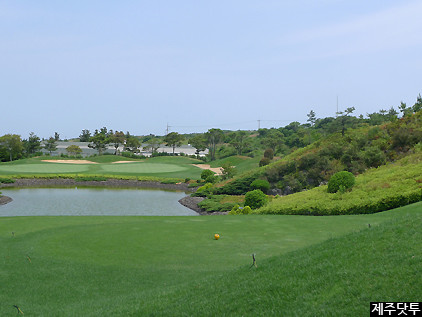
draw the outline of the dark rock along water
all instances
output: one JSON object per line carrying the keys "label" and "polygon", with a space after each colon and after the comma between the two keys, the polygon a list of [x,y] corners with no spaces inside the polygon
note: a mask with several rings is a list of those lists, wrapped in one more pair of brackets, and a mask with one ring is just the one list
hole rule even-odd
{"label": "dark rock along water", "polygon": [[93,188],[37,188],[15,189],[1,189],[2,194],[11,197],[13,201],[5,205],[0,206],[0,216],[76,216],[85,215],[100,216],[104,215],[117,216],[131,216],[135,215],[152,216],[175,216],[198,215],[195,212],[179,204],[177,201],[187,195],[183,192],[142,189],[115,189]]}

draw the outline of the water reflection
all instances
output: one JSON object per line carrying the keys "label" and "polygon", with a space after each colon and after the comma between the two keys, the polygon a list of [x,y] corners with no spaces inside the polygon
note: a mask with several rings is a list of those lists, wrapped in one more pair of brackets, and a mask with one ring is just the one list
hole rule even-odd
{"label": "water reflection", "polygon": [[3,189],[1,191],[3,195],[13,198],[13,202],[0,206],[0,216],[48,216],[71,215],[138,215],[161,216],[170,216],[197,215],[195,212],[179,204],[177,201],[187,195],[181,192],[157,190],[135,189],[115,189],[93,188],[38,188],[16,189]]}

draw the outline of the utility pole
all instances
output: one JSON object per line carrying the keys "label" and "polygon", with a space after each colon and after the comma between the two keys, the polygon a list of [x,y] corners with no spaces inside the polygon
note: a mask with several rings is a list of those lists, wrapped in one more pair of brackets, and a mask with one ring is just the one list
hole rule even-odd
{"label": "utility pole", "polygon": [[261,120],[257,120],[258,122],[258,131],[260,128],[260,124]]}
{"label": "utility pole", "polygon": [[338,107],[338,94],[337,97],[337,101],[336,114],[336,119],[338,116],[338,110],[339,112]]}
{"label": "utility pole", "polygon": [[166,131],[166,135],[168,135],[170,126],[169,125],[167,122]]}

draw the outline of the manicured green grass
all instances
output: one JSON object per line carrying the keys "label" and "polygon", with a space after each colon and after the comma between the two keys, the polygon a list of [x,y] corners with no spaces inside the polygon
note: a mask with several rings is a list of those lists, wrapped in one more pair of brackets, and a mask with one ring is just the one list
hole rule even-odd
{"label": "manicured green grass", "polygon": [[418,280],[422,266],[422,251],[420,247],[422,236],[422,207],[420,203],[395,211],[397,215],[389,221],[305,248],[292,252],[257,261],[257,268],[244,265],[236,270],[224,273],[214,278],[192,283],[190,287],[178,287],[175,291],[159,296],[154,303],[138,308],[137,313],[141,314],[154,312],[162,315],[187,316],[346,316],[369,316],[370,302],[418,302],[422,293],[422,285]]}
{"label": "manicured green grass", "polygon": [[81,164],[47,163],[41,163],[39,164],[35,164],[15,165],[9,166],[11,165],[0,165],[0,173],[4,175],[13,174],[31,174],[38,173],[36,174],[51,173],[61,173],[59,174],[68,173],[81,173],[89,171],[89,164]]}
{"label": "manicured green grass", "polygon": [[[294,315],[303,300],[302,312],[314,307],[310,315],[317,315],[318,309],[360,309],[369,307],[367,300],[414,299],[411,292],[420,290],[420,286],[411,290],[401,286],[414,280],[416,270],[420,270],[421,249],[415,246],[422,237],[420,228],[422,203],[383,213],[364,215],[323,217],[287,216],[157,217],[20,217],[0,218],[0,276],[2,292],[0,292],[0,316],[17,314],[12,305],[18,305],[27,316],[57,315],[64,316],[151,315],[277,315],[284,310],[285,315]],[[252,253],[256,253],[258,268],[249,269]],[[409,252],[416,255],[417,263],[406,258]],[[222,237],[217,241],[211,237],[218,232]],[[386,263],[387,257],[399,256],[390,263]],[[397,282],[392,274],[398,273],[402,270]],[[387,288],[391,290],[392,297],[388,298]],[[364,252],[361,260],[357,252]],[[376,283],[370,287],[370,278]],[[392,221],[394,225],[382,226]],[[368,223],[372,226],[369,232]]]}
{"label": "manicured green grass", "polygon": [[[44,175],[49,177],[53,174],[59,174],[64,177],[68,174],[80,174],[77,176],[92,175],[106,175],[109,177],[129,176],[134,177],[147,176],[151,176],[159,178],[174,178],[183,179],[187,178],[196,179],[200,179],[201,169],[192,165],[199,162],[199,160],[183,157],[159,157],[140,160],[127,159],[123,157],[110,155],[105,155],[89,158],[89,160],[100,164],[81,164],[59,163],[43,162],[44,159],[53,159],[50,157],[46,157],[9,162],[0,164],[0,175],[19,177],[41,177]],[[124,163],[116,164],[115,161],[132,161],[129,163]]]}
{"label": "manicured green grass", "polygon": [[211,167],[220,167],[224,165],[225,163],[230,162],[234,167],[235,165],[236,173],[239,174],[249,170],[257,168],[261,157],[257,157],[253,158],[245,156],[240,156],[236,155],[238,156],[233,156],[222,159],[216,160],[212,162],[209,163]]}

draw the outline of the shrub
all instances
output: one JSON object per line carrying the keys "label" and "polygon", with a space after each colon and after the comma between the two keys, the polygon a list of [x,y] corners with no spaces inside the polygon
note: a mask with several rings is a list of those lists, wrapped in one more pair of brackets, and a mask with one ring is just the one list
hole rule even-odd
{"label": "shrub", "polygon": [[257,189],[246,193],[245,198],[245,206],[250,206],[250,208],[255,209],[259,208],[263,206],[267,203],[268,199],[266,195],[265,195],[261,190]]}
{"label": "shrub", "polygon": [[184,183],[188,183],[191,179],[189,178],[185,178]]}
{"label": "shrub", "polygon": [[362,153],[363,159],[365,163],[368,167],[377,167],[386,163],[386,156],[383,151],[376,147],[369,147],[363,152]]}
{"label": "shrub", "polygon": [[231,162],[227,162],[222,165],[223,172],[222,170],[222,178],[223,180],[232,178],[235,175],[236,171],[234,167],[232,166]]}
{"label": "shrub", "polygon": [[6,183],[4,184],[13,183],[15,182],[13,179],[7,178],[0,178],[0,183]]}
{"label": "shrub", "polygon": [[258,175],[251,175],[253,176],[248,176],[236,179],[219,188],[218,189],[217,193],[219,194],[236,195],[242,195],[249,191],[250,189],[250,184],[256,179],[257,179]]}
{"label": "shrub", "polygon": [[188,188],[192,188],[197,187],[200,185],[196,182],[191,182],[193,183],[189,183]]}
{"label": "shrub", "polygon": [[206,177],[205,181],[207,182],[205,183],[211,183],[213,184],[217,182],[218,180],[218,176],[214,175],[208,175],[210,176]]}
{"label": "shrub", "polygon": [[251,189],[258,189],[265,193],[270,189],[270,184],[267,180],[257,179],[251,183]]}
{"label": "shrub", "polygon": [[243,207],[239,207],[239,205],[235,205],[231,210],[229,213],[229,215],[233,215],[248,214],[252,213],[252,209],[248,206]]}
{"label": "shrub", "polygon": [[191,195],[191,196],[198,197],[205,197],[213,193],[214,189],[213,186],[214,185],[210,183],[206,183],[206,184],[198,188],[196,192]]}
{"label": "shrub", "polygon": [[271,161],[269,158],[265,157],[263,157],[259,162],[259,167],[265,166],[269,164]]}
{"label": "shrub", "polygon": [[346,171],[342,171],[334,174],[330,179],[328,183],[328,192],[331,193],[335,193],[340,190],[341,187],[343,192],[350,189],[354,186],[355,182],[355,176],[351,173]]}
{"label": "shrub", "polygon": [[201,174],[201,179],[207,180],[206,179],[208,178],[206,177],[213,176],[215,173],[208,169],[206,169],[202,171]]}
{"label": "shrub", "polygon": [[236,203],[222,203],[220,202],[218,197],[213,197],[206,199],[199,203],[198,204],[199,207],[204,210],[208,212],[223,212],[232,210],[232,209],[235,204]]}
{"label": "shrub", "polygon": [[268,160],[272,160],[274,157],[274,152],[271,148],[267,148],[269,149],[266,149],[264,153],[264,157],[270,159]]}

